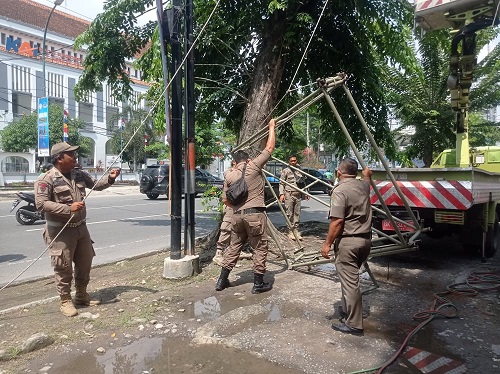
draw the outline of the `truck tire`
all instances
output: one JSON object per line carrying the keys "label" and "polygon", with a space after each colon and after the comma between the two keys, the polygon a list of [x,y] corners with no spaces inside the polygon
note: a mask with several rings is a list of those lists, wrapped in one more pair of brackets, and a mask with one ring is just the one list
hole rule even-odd
{"label": "truck tire", "polygon": [[[476,226],[469,230],[463,231],[460,236],[460,241],[465,251],[468,253],[476,255],[482,255],[482,246],[483,232],[480,226]],[[498,214],[495,214],[495,220],[493,225],[489,227],[486,235],[485,246],[485,257],[490,258],[494,256],[500,246],[500,226]]]}
{"label": "truck tire", "polygon": [[150,193],[146,193],[146,196],[150,199],[154,200],[158,198],[159,196],[160,195],[156,193],[152,193],[148,192]]}
{"label": "truck tire", "polygon": [[485,257],[490,258],[494,256],[500,246],[500,225],[499,221],[498,214],[495,214],[495,218],[494,223],[488,230],[486,237],[485,248]]}

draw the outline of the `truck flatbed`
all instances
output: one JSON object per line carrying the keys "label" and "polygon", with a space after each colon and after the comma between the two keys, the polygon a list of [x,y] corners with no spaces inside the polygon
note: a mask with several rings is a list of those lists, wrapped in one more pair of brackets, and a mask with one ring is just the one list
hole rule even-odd
{"label": "truck flatbed", "polygon": [[[500,200],[500,174],[487,171],[474,167],[466,168],[404,168],[390,169],[393,175],[407,200],[410,207],[466,210],[476,204]],[[388,206],[404,206],[385,170],[381,169],[372,169],[373,173],[372,178]],[[378,199],[372,190],[371,203],[377,205]]]}

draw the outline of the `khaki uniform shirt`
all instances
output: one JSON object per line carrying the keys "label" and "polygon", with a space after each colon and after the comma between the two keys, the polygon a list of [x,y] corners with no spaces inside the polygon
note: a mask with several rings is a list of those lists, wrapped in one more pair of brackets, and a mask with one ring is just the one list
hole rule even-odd
{"label": "khaki uniform shirt", "polygon": [[[86,194],[86,188],[92,188],[96,181],[90,174],[83,170],[79,169],[75,169],[71,170],[69,180],[55,167],[39,177],[34,186],[35,194],[35,203],[38,210],[44,211],[47,222],[55,222],[65,224],[71,216],[70,206],[74,202],[82,202]],[[79,222],[86,219],[86,206],[79,211],[75,212],[71,222]],[[96,185],[94,189],[99,191],[107,188],[112,185],[108,181],[108,177],[104,176]]]}
{"label": "khaki uniform shirt", "polygon": [[[257,157],[249,161],[247,164],[245,175],[245,179],[248,189],[248,196],[245,202],[242,203],[233,207],[234,211],[251,208],[265,207],[264,194],[264,182],[261,171],[265,164],[271,158],[271,153],[264,149]],[[240,162],[228,172],[224,181],[224,186],[222,196],[225,200],[227,188],[241,178],[242,172],[245,162]]]}
{"label": "khaki uniform shirt", "polygon": [[280,195],[285,193],[285,191],[288,192],[298,192],[296,193],[300,192],[298,191],[292,187],[282,182],[283,181],[284,181],[292,185],[297,187],[297,181],[304,176],[299,171],[295,171],[288,167],[287,167],[282,170],[280,177],[279,191]]}
{"label": "khaki uniform shirt", "polygon": [[371,232],[372,211],[370,201],[370,183],[363,180],[352,178],[340,179],[338,184],[333,189],[331,197],[331,205],[329,213],[329,218],[344,218],[345,221],[342,235],[347,235],[362,234]]}

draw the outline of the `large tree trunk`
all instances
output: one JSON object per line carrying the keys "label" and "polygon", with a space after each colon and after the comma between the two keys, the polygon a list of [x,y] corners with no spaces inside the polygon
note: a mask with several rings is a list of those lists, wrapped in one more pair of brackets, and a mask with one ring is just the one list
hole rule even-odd
{"label": "large tree trunk", "polygon": [[[282,53],[283,36],[285,19],[284,13],[277,10],[269,19],[262,39],[264,44],[258,57],[255,62],[254,77],[249,89],[248,98],[243,117],[238,143],[240,143],[252,135],[259,129],[266,126],[270,118],[275,115],[272,111],[278,96],[279,86],[283,72],[285,59]],[[262,149],[262,144],[254,144]],[[266,140],[261,141],[265,144]]]}

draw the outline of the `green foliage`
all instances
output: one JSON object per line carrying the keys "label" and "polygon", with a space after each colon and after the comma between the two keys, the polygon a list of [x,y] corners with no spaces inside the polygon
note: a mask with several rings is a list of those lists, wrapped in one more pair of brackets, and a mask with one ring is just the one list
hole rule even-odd
{"label": "green foliage", "polygon": [[[446,84],[449,73],[449,58],[451,42],[451,38],[447,30],[430,32],[415,41],[408,37],[407,44],[414,46],[414,62],[409,64],[405,70],[399,66],[394,66],[386,69],[384,86],[387,87],[387,101],[393,105],[393,110],[401,124],[397,131],[402,132],[414,129],[410,144],[406,150],[406,157],[410,159],[415,158],[421,158],[426,166],[430,165],[434,157],[445,148],[455,148],[455,114],[451,109],[450,104],[449,91]],[[474,116],[474,111],[482,111],[500,104],[500,96],[496,88],[500,79],[498,60],[500,50],[497,46],[476,68],[474,74],[476,82],[471,90],[469,119],[470,125],[471,146],[486,145],[492,145],[498,140],[496,129],[480,125],[479,115]],[[484,45],[492,37],[497,34],[486,31],[477,39],[481,40],[478,46]]]}
{"label": "green foliage", "polygon": [[[144,135],[147,135],[149,139],[154,139],[155,135],[150,122],[147,118],[147,112],[143,110],[134,110],[130,107],[126,107],[124,112],[120,113],[112,120],[108,122],[108,131],[113,134],[110,141],[111,151],[118,155],[123,149],[122,160],[130,164],[134,164],[134,171],[136,165],[142,162],[148,155],[144,145]],[[121,118],[125,118],[125,123],[121,122]]]}
{"label": "green foliage", "polygon": [[164,142],[158,141],[149,145],[145,148],[146,156],[146,157],[151,158],[155,158],[159,160],[171,159],[170,158],[170,148],[169,146],[164,144]]}
{"label": "green foliage", "polygon": [[[267,53],[278,50],[286,60],[282,76],[276,80],[272,100],[282,98],[276,108],[276,114],[298,102],[298,91],[287,89],[302,86],[301,92],[307,93],[313,88],[305,86],[321,77],[331,76],[342,70],[350,74],[349,87],[374,135],[390,153],[392,144],[387,123],[387,112],[384,91],[381,84],[382,70],[380,62],[405,65],[409,63],[411,50],[405,42],[413,23],[412,7],[407,0],[340,0],[328,3],[322,19],[318,22],[324,4],[323,0],[251,0],[245,1],[221,0],[196,47],[196,100],[197,131],[207,134],[210,127],[224,118],[224,127],[237,134],[241,126],[244,111],[249,102],[263,98],[249,97],[250,87],[261,78],[255,75]],[[153,83],[151,101],[161,104],[156,108],[155,126],[159,129],[164,125],[163,100],[157,100],[164,87],[157,83],[162,76],[159,44],[153,23],[140,28],[134,25],[135,17],[152,4],[152,0],[111,0],[106,3],[105,12],[97,17],[89,29],[77,42],[89,44],[84,73],[77,86],[77,95],[99,88],[102,81],[109,80],[115,96],[130,94],[130,79],[123,73],[125,59],[131,59],[151,40],[151,46],[138,64]],[[348,144],[335,122],[330,109],[324,104],[318,114],[323,118],[322,125],[326,142],[347,151]],[[338,108],[357,144],[365,144],[365,138],[346,99],[342,98],[338,103]],[[214,9],[214,2],[195,0],[196,38]],[[306,44],[304,36],[310,36],[317,23],[316,32],[308,48],[306,58],[302,60]],[[277,35],[274,31],[274,25],[280,25]],[[203,135],[203,148],[208,139]],[[335,96],[340,99],[340,93]]]}
{"label": "green foliage", "polygon": [[86,57],[83,64],[85,69],[74,89],[76,100],[82,100],[88,93],[100,90],[103,81],[107,81],[113,91],[114,96],[121,101],[132,95],[131,81],[128,75],[123,73],[126,69],[126,60],[131,59],[137,55],[145,48],[151,37],[153,31],[156,27],[156,22],[150,22],[144,26],[136,26],[137,16],[144,13],[148,7],[153,4],[154,0],[108,0],[104,6],[104,12],[98,15],[91,24],[88,30],[78,37],[75,42],[75,49],[79,49],[84,45],[88,45]]}
{"label": "green foliage", "polygon": [[224,205],[222,202],[222,191],[219,187],[215,186],[206,186],[208,187],[204,192],[201,197],[201,201],[203,208],[203,212],[214,212],[219,213],[215,217],[215,219],[220,221],[222,218],[223,209]]}
{"label": "green foliage", "polygon": [[[381,82],[381,68],[376,61],[381,61],[404,64],[408,63],[411,50],[403,41],[410,32],[412,21],[412,11],[408,1],[337,1],[328,5],[308,49],[306,58],[301,60],[307,40],[304,36],[310,36],[319,18],[324,1],[250,1],[235,6],[234,1],[223,0],[200,41],[196,56],[199,87],[199,110],[206,110],[215,118],[225,118],[225,124],[237,134],[240,128],[247,103],[257,99],[248,97],[253,82],[262,78],[254,75],[269,43],[275,43],[274,48],[280,51],[286,60],[283,73],[273,93],[276,97],[281,98],[274,113],[279,114],[296,103],[299,98],[299,91],[287,89],[301,87],[301,94],[308,94],[313,88],[307,85],[321,77],[336,75],[340,70],[352,75],[348,85],[377,139],[390,151],[391,147],[390,134],[387,124],[387,113]],[[325,142],[346,151],[349,145],[336,124],[329,106],[323,105],[318,113],[321,117]],[[333,93],[339,110],[357,144],[365,144],[364,134],[358,125],[346,98],[339,93]],[[206,2],[198,2],[197,15],[200,24],[205,21],[213,6]],[[284,22],[282,43],[270,30],[276,22]]]}
{"label": "green foliage", "polygon": [[[9,123],[1,132],[0,144],[2,149],[7,152],[26,152],[30,149],[34,149],[38,150],[38,115],[35,111],[30,114],[22,116],[19,120]],[[74,145],[81,145],[78,151],[79,155],[85,157],[90,154],[91,145],[90,140],[81,136],[78,130],[85,128],[86,123],[76,118],[68,118],[68,143]],[[49,142],[50,146],[63,141],[63,109],[58,105],[51,104],[49,107]]]}

